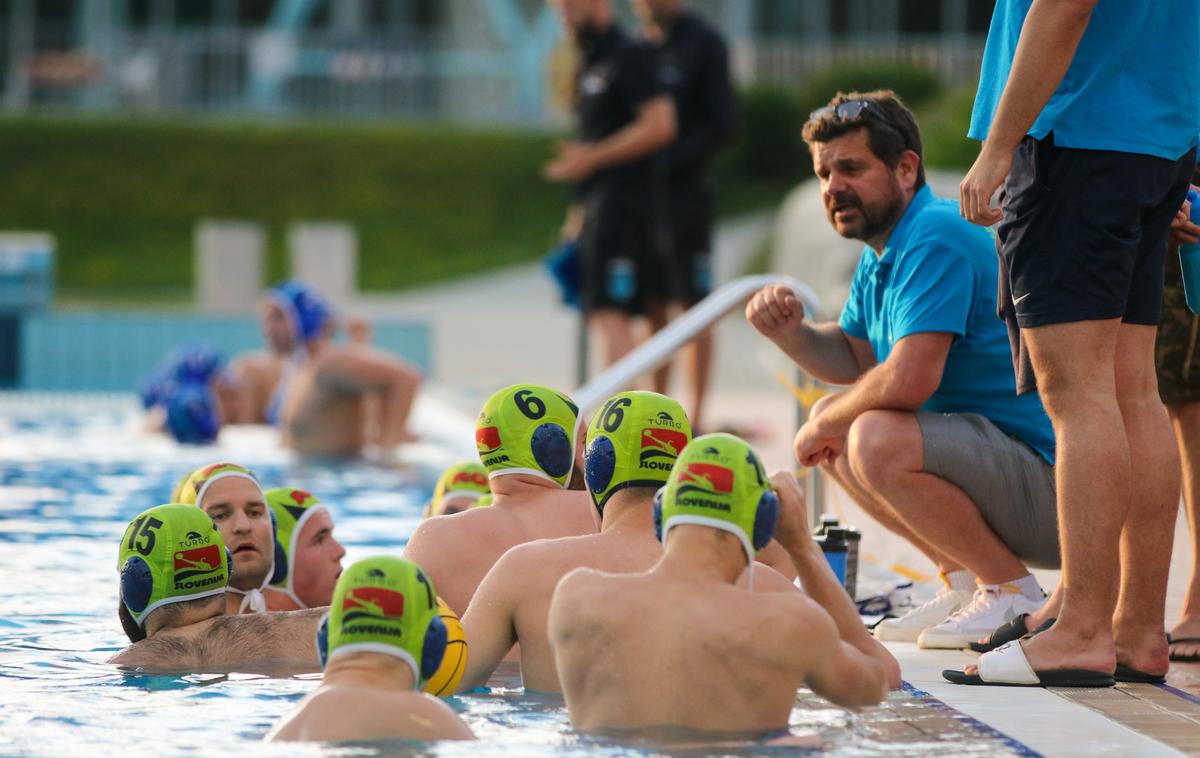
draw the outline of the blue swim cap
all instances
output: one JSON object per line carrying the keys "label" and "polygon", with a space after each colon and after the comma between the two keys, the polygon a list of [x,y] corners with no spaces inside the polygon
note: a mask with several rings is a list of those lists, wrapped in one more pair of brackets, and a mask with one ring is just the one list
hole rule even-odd
{"label": "blue swim cap", "polygon": [[223,358],[216,350],[206,345],[184,345],[175,349],[169,359],[173,378],[180,383],[190,383],[207,384],[217,377],[223,367]]}
{"label": "blue swim cap", "polygon": [[164,364],[160,365],[140,387],[139,395],[144,410],[148,410],[155,407],[164,405],[167,396],[173,385],[172,379]]}
{"label": "blue swim cap", "polygon": [[292,330],[298,342],[306,344],[318,337],[333,315],[331,305],[314,288],[298,280],[290,280],[274,287],[270,292],[271,297],[283,310],[292,326]]}
{"label": "blue swim cap", "polygon": [[220,428],[220,423],[217,415],[215,395],[206,384],[188,383],[174,383],[169,389],[164,403],[166,411],[166,428],[177,442],[188,444],[209,444],[215,441]]}

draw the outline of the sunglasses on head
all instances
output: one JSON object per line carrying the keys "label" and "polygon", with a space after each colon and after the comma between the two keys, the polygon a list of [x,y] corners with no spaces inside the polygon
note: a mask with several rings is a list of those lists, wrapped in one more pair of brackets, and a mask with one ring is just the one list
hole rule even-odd
{"label": "sunglasses on head", "polygon": [[[811,112],[808,120],[820,120],[832,117],[840,121],[853,121],[859,119],[863,113],[869,110],[878,112],[870,101],[864,100],[850,100],[834,106],[825,106]],[[882,119],[883,114],[878,113]]]}

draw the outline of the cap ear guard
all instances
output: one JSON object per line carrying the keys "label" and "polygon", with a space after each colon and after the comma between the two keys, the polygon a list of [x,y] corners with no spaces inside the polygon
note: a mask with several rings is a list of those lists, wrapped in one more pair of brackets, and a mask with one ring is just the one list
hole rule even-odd
{"label": "cap ear guard", "polygon": [[153,577],[150,567],[145,560],[137,556],[132,556],[126,560],[121,569],[120,578],[121,597],[123,602],[132,615],[140,615],[148,605],[153,594]]}
{"label": "cap ear guard", "polygon": [[444,657],[448,641],[448,631],[444,622],[440,617],[435,616],[427,628],[423,644],[420,665],[420,675],[422,683],[432,677],[438,670]]}
{"label": "cap ear guard", "polygon": [[658,489],[653,497],[652,514],[656,539],[661,543],[663,538],[663,518],[662,514],[663,506],[663,499],[666,489],[666,485]]}
{"label": "cap ear guard", "polygon": [[324,669],[327,663],[328,657],[328,628],[330,615],[327,611],[321,618],[316,630],[315,639],[316,648],[321,668]]}
{"label": "cap ear guard", "polygon": [[272,530],[273,554],[274,569],[269,584],[276,584],[282,582],[286,579],[288,570],[288,558],[285,550],[278,540],[278,524],[276,515],[273,509],[268,506],[268,512],[270,516]]}
{"label": "cap ear guard", "polygon": [[754,523],[754,531],[751,538],[753,547],[756,552],[765,548],[772,538],[778,517],[779,507],[778,497],[773,490],[767,489],[762,495],[757,505]]}
{"label": "cap ear guard", "polygon": [[573,454],[571,437],[560,425],[548,422],[542,424],[535,429],[530,440],[530,449],[536,464],[547,474],[555,478],[563,477],[569,472],[573,463]]}
{"label": "cap ear guard", "polygon": [[616,461],[616,454],[613,442],[607,437],[601,436],[594,439],[587,449],[585,455],[585,480],[598,509],[603,513],[603,507],[599,501],[600,496],[608,489],[615,471]]}

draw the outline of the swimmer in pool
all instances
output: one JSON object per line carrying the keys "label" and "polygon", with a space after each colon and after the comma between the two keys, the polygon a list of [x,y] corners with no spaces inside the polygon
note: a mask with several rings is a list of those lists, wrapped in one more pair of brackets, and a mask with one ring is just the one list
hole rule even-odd
{"label": "swimmer in pool", "polygon": [[426,503],[423,514],[425,518],[443,515],[452,515],[476,506],[483,497],[491,495],[487,470],[477,461],[464,461],[448,467],[440,476],[430,501]]}
{"label": "swimmer in pool", "polygon": [[[619,573],[648,571],[662,556],[662,547],[653,534],[652,503],[655,492],[666,483],[677,456],[692,438],[688,417],[677,401],[654,392],[630,391],[612,396],[594,416],[586,434],[585,478],[601,523],[600,533],[526,543],[510,549],[486,575],[462,619],[471,649],[460,691],[483,685],[514,643],[520,642],[522,678],[527,689],[548,692],[560,692],[559,680],[546,631],[550,601],[558,581],[573,569],[584,567]],[[754,572],[754,590],[762,592],[797,591],[788,579],[762,564]],[[746,572],[739,584],[745,587],[750,573]]]}
{"label": "swimmer in pool", "polygon": [[418,370],[390,353],[360,343],[333,344],[330,337],[334,324],[333,310],[315,289],[303,283],[292,280],[270,290],[264,309],[263,332],[272,352],[266,356],[248,356],[235,362],[239,377],[246,389],[250,409],[246,421],[267,421],[280,427],[283,444],[305,455],[340,457],[358,456],[369,449],[385,455],[401,443],[414,439],[406,424],[421,378]]}
{"label": "swimmer in pool", "polygon": [[333,534],[334,526],[331,511],[313,495],[300,489],[285,487],[267,490],[264,495],[274,517],[277,549],[271,583],[264,591],[268,611],[283,611],[326,606],[330,604],[336,582],[342,571],[341,561],[346,551]]}
{"label": "swimmer in pool", "polygon": [[565,396],[553,390],[535,385],[514,385],[496,392],[485,404],[477,420],[476,441],[481,461],[487,470],[494,499],[491,506],[424,520],[415,530],[404,551],[405,557],[421,565],[440,590],[447,605],[461,616],[484,575],[510,547],[534,540],[595,533],[597,526],[588,494],[583,491],[582,450],[583,429],[576,406]]}
{"label": "swimmer in pool", "polygon": [[211,519],[190,505],[170,504],[148,509],[130,523],[120,543],[118,567],[120,577],[118,616],[132,644],[108,662],[153,672],[246,671],[282,666],[295,671],[314,670],[320,665],[312,643],[322,611],[316,610],[243,616],[226,615],[225,595],[231,560],[219,531]]}
{"label": "swimmer in pool", "polygon": [[[219,462],[195,470],[179,490],[179,502],[196,506],[205,512],[217,526],[232,557],[231,575],[226,598],[228,614],[268,611],[267,601],[262,591],[270,584],[277,570],[276,559],[285,557],[282,548],[277,547],[274,520],[260,484],[251,471],[234,463]],[[283,572],[286,568],[281,559],[279,569]]]}
{"label": "swimmer in pool", "polygon": [[422,685],[439,667],[446,647],[447,629],[438,615],[437,597],[433,587],[417,565],[399,558],[377,557],[355,562],[338,581],[331,608],[322,623],[316,642],[325,669],[322,683],[272,729],[265,740],[327,742],[410,739],[415,740],[474,739],[474,735],[453,709],[437,698],[419,691]]}
{"label": "swimmer in pool", "polygon": [[146,415],[145,425],[148,430],[165,431],[179,442],[189,444],[210,444],[215,441],[225,419],[240,415],[243,393],[241,387],[231,373],[225,370],[221,354],[205,345],[183,345],[171,351],[142,386],[139,392]]}
{"label": "swimmer in pool", "polygon": [[[725,433],[698,437],[684,449],[655,505],[655,524],[665,543],[662,558],[646,573],[621,575],[580,568],[561,579],[550,603],[548,632],[572,725],[584,732],[670,727],[711,732],[762,734],[786,729],[798,687],[806,686],[837,704],[851,707],[879,703],[901,680],[896,659],[866,631],[854,606],[811,537],[803,497],[791,473],[779,473],[768,481],[758,456],[744,441]],[[774,533],[794,561],[806,592],[748,593],[736,581]]]}

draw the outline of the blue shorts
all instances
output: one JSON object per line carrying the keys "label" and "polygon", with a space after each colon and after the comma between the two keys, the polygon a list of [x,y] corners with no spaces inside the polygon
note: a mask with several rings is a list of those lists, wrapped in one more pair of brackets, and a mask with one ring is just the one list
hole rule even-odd
{"label": "blue shorts", "polygon": [[1016,319],[1021,328],[1073,322],[1119,318],[1129,324],[1158,325],[1161,311],[1164,260],[1171,221],[1183,203],[1195,163],[1195,148],[1175,161],[1139,154],[1057,147],[1051,134],[1040,140],[1026,136],[1014,152],[1012,168],[1004,188],[1003,218],[998,229],[1001,256],[1007,269]]}

